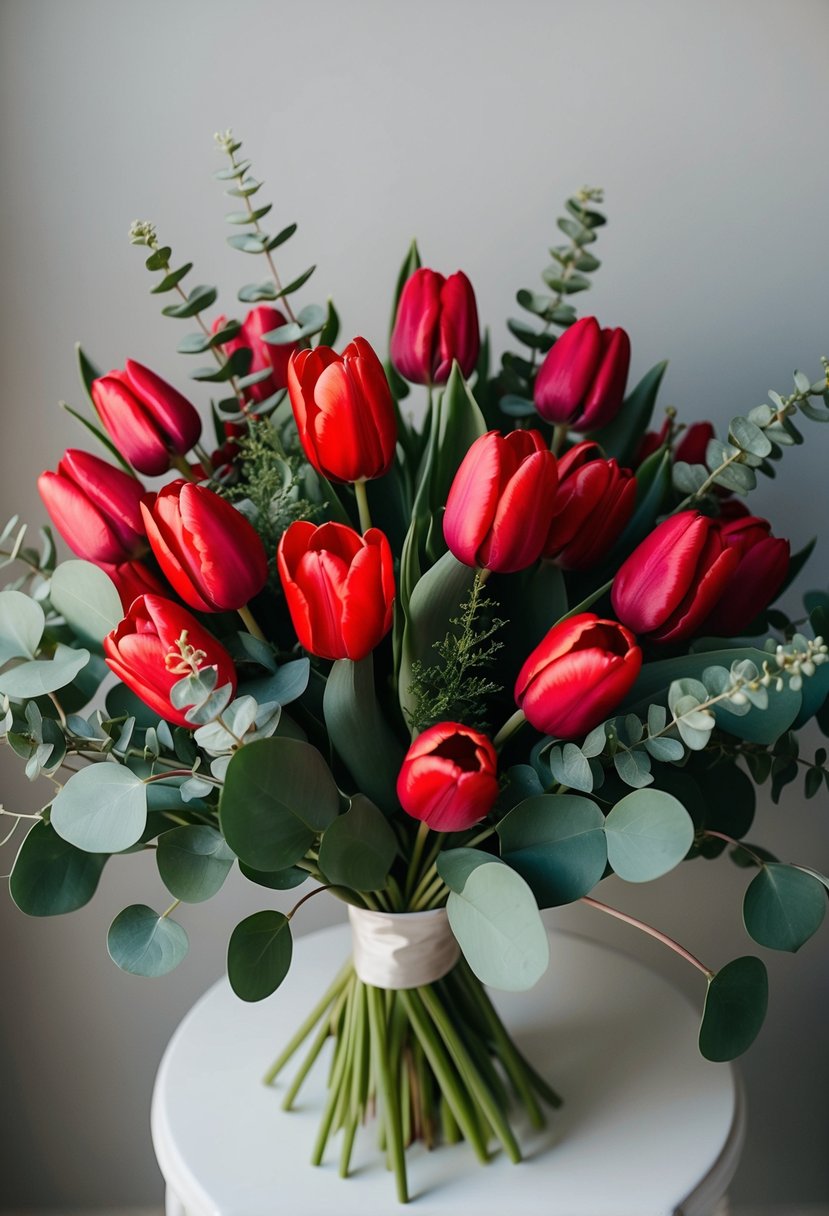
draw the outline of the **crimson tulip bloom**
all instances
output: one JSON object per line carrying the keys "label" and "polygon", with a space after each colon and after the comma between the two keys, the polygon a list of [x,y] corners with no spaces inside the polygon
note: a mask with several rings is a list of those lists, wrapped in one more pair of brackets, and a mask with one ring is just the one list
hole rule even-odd
{"label": "crimson tulip bloom", "polygon": [[738,553],[738,564],[713,610],[701,627],[707,635],[728,637],[740,633],[772,602],[781,588],[788,573],[790,558],[790,545],[787,539],[772,537],[770,522],[758,517],[748,516],[729,521],[717,520],[718,529],[723,542]]}
{"label": "crimson tulip bloom", "polygon": [[[222,349],[228,355],[241,348],[248,348],[253,353],[248,375],[268,370],[270,375],[247,388],[244,394],[259,404],[279,390],[286,387],[288,363],[292,353],[296,350],[296,343],[272,345],[264,341],[262,335],[288,324],[288,319],[280,310],[260,304],[249,311],[238,334],[223,344]],[[217,333],[228,324],[228,319],[223,315],[214,320],[212,332]]]}
{"label": "crimson tulip bloom", "polygon": [[480,333],[475,295],[469,279],[461,270],[448,277],[427,268],[419,268],[407,280],[400,295],[390,345],[391,359],[398,372],[411,382],[425,385],[444,384],[448,379],[453,361],[457,361],[465,378],[470,375],[477,361],[480,348]]}
{"label": "crimson tulip bloom", "polygon": [[574,446],[558,461],[559,485],[555,500],[553,520],[544,546],[544,555],[553,558],[563,569],[588,569],[606,554],[621,533],[633,513],[636,497],[636,481],[631,470],[620,468],[615,459],[601,459],[598,445],[588,440]]}
{"label": "crimson tulip bloom", "polygon": [[303,450],[311,465],[327,479],[339,482],[355,482],[383,477],[391,465],[396,448],[397,426],[393,400],[382,364],[370,344],[363,337],[356,337],[339,356],[331,347],[319,346],[294,353],[289,360],[287,379],[288,390]]}
{"label": "crimson tulip bloom", "polygon": [[701,421],[689,425],[679,438],[674,450],[674,460],[694,465],[704,465],[706,461],[706,455],[708,444],[715,435],[714,428],[710,421]]}
{"label": "crimson tulip bloom", "polygon": [[38,478],[39,493],[57,530],[72,550],[80,557],[97,564],[126,562],[147,549],[140,504],[145,488],[136,478],[92,454],[79,449],[68,449],[60,460],[56,472],[46,471]]}
{"label": "crimson tulip bloom", "polygon": [[545,358],[535,382],[534,401],[539,414],[548,422],[581,431],[595,430],[610,422],[617,414],[623,402],[630,360],[630,341],[624,329],[601,329],[595,317],[585,317],[576,322],[559,337]]}
{"label": "crimson tulip bloom", "polygon": [[123,609],[127,612],[134,600],[145,594],[151,594],[164,596],[169,594],[169,589],[161,582],[143,561],[134,560],[113,565],[102,564],[102,568],[114,584],[119,595]]}
{"label": "crimson tulip bloom", "polygon": [[427,823],[432,830],[443,832],[462,832],[486,817],[498,796],[497,759],[493,743],[480,732],[455,722],[442,722],[421,733],[408,750],[398,777],[397,794],[402,807],[410,816]]}
{"label": "crimson tulip bloom", "polygon": [[267,559],[262,542],[252,525],[233,505],[206,487],[178,479],[163,487],[158,494],[145,496],[142,507],[147,535],[154,554],[165,576],[181,599],[198,611],[211,612],[240,609],[264,587],[268,572]]}
{"label": "crimson tulip bloom", "polygon": [[[181,726],[189,726],[184,710],[176,709],[170,701],[171,689],[180,679],[193,671],[215,666],[218,672],[217,687],[230,683],[235,693],[237,678],[232,659],[223,646],[185,609],[161,596],[146,594],[133,602],[124,620],[104,639],[103,646],[106,662],[119,679],[163,719]],[[182,648],[190,648],[185,659]]]}
{"label": "crimson tulip bloom", "polygon": [[715,521],[694,511],[684,511],[665,520],[638,546],[622,565],[614,580],[611,597],[615,615],[637,634],[648,634],[655,642],[673,642],[686,639],[698,631],[711,612],[730,580],[738,563],[737,551],[726,544]]}
{"label": "crimson tulip bloom", "polygon": [[469,448],[456,474],[448,496],[443,524],[447,545],[457,559],[467,565],[502,573],[519,571],[533,564],[541,554],[552,520],[558,479],[557,462],[537,430],[517,430],[505,435],[491,431],[480,437]]}
{"label": "crimson tulip bloom", "polygon": [[582,613],[569,618],[553,626],[523,665],[515,684],[515,700],[529,722],[539,731],[565,739],[580,737],[607,718],[629,693],[641,669],[642,656],[634,635],[616,621],[599,619],[594,613]]}
{"label": "crimson tulip bloom", "polygon": [[149,369],[132,360],[127,360],[124,371],[114,370],[93,382],[91,391],[93,400],[102,422],[120,452],[139,471],[150,476],[163,474],[171,467],[172,457],[185,455],[200,438],[201,422],[195,408],[182,394]]}
{"label": "crimson tulip bloom", "polygon": [[307,521],[295,521],[283,535],[278,550],[278,567],[288,607],[297,636],[304,649],[321,658],[333,660],[347,658],[356,661],[368,656],[391,628],[395,590],[392,555],[388,540],[379,529],[371,528],[362,537],[350,527],[334,522],[327,522],[318,527]]}

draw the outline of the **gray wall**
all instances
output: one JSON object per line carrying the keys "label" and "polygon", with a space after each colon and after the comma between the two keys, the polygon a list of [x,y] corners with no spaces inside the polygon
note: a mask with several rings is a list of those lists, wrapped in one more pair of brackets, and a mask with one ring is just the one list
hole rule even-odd
{"label": "gray wall", "polygon": [[[335,293],[346,333],[383,341],[391,283],[408,241],[417,232],[427,264],[469,272],[499,348],[515,288],[536,282],[562,198],[585,182],[605,185],[611,221],[597,251],[604,262],[589,307],[632,333],[635,372],[670,354],[666,396],[687,416],[727,417],[757,403],[797,365],[817,375],[819,354],[829,352],[826,235],[826,55],[829,7],[818,0],[703,2],[324,3],[61,0],[6,0],[2,7],[2,243],[4,439],[0,506],[42,520],[33,476],[82,437],[55,402],[79,400],[71,344],[80,337],[107,367],[134,356],[186,387],[187,364],[173,353],[183,327],[161,319],[138,253],[125,240],[129,220],[152,217],[179,259],[195,261],[198,281],[218,282],[230,311],[236,287],[259,271],[228,248],[211,133],[231,124],[243,137],[280,222],[301,221],[282,263],[288,276],[318,261],[314,299]],[[150,861],[128,859],[111,865],[93,905],[57,923],[29,921],[2,902],[1,1093],[11,1116],[1,1177],[7,1205],[102,1206],[154,1202],[161,1191],[146,1128],[152,1078],[166,1040],[186,1008],[222,969],[225,937],[235,920],[265,901],[235,881],[212,904],[184,914],[194,947],[182,970],[162,982],[121,975],[105,958],[105,926],[124,903],[164,899]],[[795,958],[771,956],[772,1006],[765,1034],[744,1062],[751,1112],[750,1136],[734,1196],[743,1203],[791,1205],[829,1199],[825,1141],[827,967],[825,934]],[[715,869],[698,863],[643,890],[616,886],[607,897],[655,921],[716,965],[749,948],[738,922],[741,875],[725,861]],[[807,509],[825,505],[826,436],[810,428],[808,445],[790,454],[778,482],[764,484],[755,501],[798,546],[812,534]],[[784,856],[829,866],[825,798],[806,804],[793,792],[779,808],[763,805],[757,835]],[[655,945],[578,907],[558,920],[642,954],[700,999],[697,981]],[[4,804],[33,810],[39,799],[2,753]],[[339,914],[318,900],[307,907],[306,927]],[[822,542],[810,582],[824,583],[828,550]]]}

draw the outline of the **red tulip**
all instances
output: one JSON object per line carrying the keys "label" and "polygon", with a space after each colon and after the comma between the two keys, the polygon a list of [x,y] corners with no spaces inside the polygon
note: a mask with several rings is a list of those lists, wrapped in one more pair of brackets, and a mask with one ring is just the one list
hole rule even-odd
{"label": "red tulip", "polygon": [[442,722],[425,730],[412,744],[404,760],[397,782],[397,795],[403,809],[414,818],[426,822],[431,829],[440,832],[459,832],[467,829],[487,816],[498,796],[497,759],[492,742],[479,732],[455,722]]}
{"label": "red tulip", "polygon": [[396,369],[411,382],[429,385],[446,383],[454,360],[457,360],[464,377],[469,377],[476,364],[480,347],[480,335],[475,295],[469,279],[461,270],[446,278],[442,274],[426,268],[419,268],[405,283],[399,300],[391,341],[391,358]]}
{"label": "red tulip", "polygon": [[669,436],[672,424],[670,418],[666,416],[659,431],[647,431],[641,438],[633,460],[634,467],[638,469],[648,457],[664,445]]}
{"label": "red tulip", "polygon": [[304,649],[324,659],[362,659],[372,651],[391,628],[395,590],[392,555],[387,538],[379,529],[371,528],[362,537],[350,527],[330,521],[318,527],[307,521],[295,521],[284,533],[278,548],[278,567],[288,607],[297,636]]}
{"label": "red tulip", "polygon": [[311,465],[330,481],[353,482],[381,477],[388,471],[395,454],[397,426],[392,397],[382,364],[370,344],[358,336],[345,349],[341,356],[325,345],[292,354],[288,367],[288,390],[302,446]]}
{"label": "red tulip", "polygon": [[267,559],[262,541],[248,520],[226,500],[206,487],[178,479],[163,487],[157,495],[146,495],[142,505],[147,535],[154,554],[164,574],[178,595],[195,610],[209,612],[239,609],[261,591],[267,579]]}
{"label": "red tulip", "polygon": [[180,679],[193,671],[215,666],[218,670],[217,685],[231,684],[235,693],[237,680],[233,662],[224,647],[184,608],[160,596],[147,594],[133,602],[124,620],[103,641],[104,654],[109,667],[140,699],[167,721],[189,727],[184,711],[173,707],[170,700],[171,689]]}
{"label": "red tulip", "polygon": [[127,612],[134,600],[145,594],[159,595],[163,596],[169,594],[169,587],[165,587],[144,562],[135,560],[112,565],[104,564],[102,567],[116,587],[125,613]]}
{"label": "red tulip", "polygon": [[[242,347],[252,350],[252,358],[248,374],[269,370],[271,375],[245,389],[245,395],[259,404],[279,390],[286,387],[288,363],[292,353],[296,350],[296,343],[272,345],[263,340],[262,335],[289,324],[287,317],[277,309],[267,305],[259,305],[249,311],[237,335],[221,345],[227,356]],[[211,331],[216,334],[228,324],[228,319],[222,315],[215,320]]]}
{"label": "red tulip", "polygon": [[523,665],[515,685],[515,699],[530,723],[539,731],[566,739],[581,737],[609,716],[630,691],[640,671],[642,655],[634,636],[616,621],[599,619],[594,613],[582,613],[554,625]]}
{"label": "red tulip", "polygon": [[686,639],[697,632],[722,594],[738,563],[737,551],[725,544],[716,521],[693,511],[684,511],[665,520],[636,548],[619,569],[614,581],[611,596],[615,615],[637,634],[648,634],[654,642],[673,642]]}
{"label": "red tulip", "polygon": [[701,627],[707,635],[728,637],[740,633],[773,601],[785,581],[789,569],[790,547],[788,540],[772,537],[769,522],[759,517],[749,516],[729,521],[717,520],[718,530],[724,543],[738,554],[738,564],[713,610]]}
{"label": "red tulip", "polygon": [[547,354],[537,376],[534,392],[534,401],[539,414],[548,422],[582,431],[598,429],[608,423],[616,416],[623,402],[630,360],[630,341],[624,329],[601,329],[595,317],[584,317],[566,330]]}
{"label": "red tulip", "polygon": [[491,431],[480,437],[469,448],[456,474],[448,496],[443,524],[447,545],[457,559],[467,565],[502,573],[519,571],[534,563],[541,554],[552,520],[558,476],[556,459],[548,449],[540,433],[534,430],[517,430],[505,435]]}
{"label": "red tulip", "polygon": [[596,443],[585,441],[574,446],[558,461],[559,485],[554,504],[554,515],[544,548],[545,556],[552,557],[563,569],[586,569],[593,565],[605,555],[619,536],[633,513],[636,497],[636,482],[631,470],[619,468],[615,459],[606,460],[599,458],[600,449]]}
{"label": "red tulip", "polygon": [[91,390],[94,403],[103,424],[119,450],[134,467],[146,475],[160,475],[170,468],[172,456],[186,454],[200,438],[201,422],[195,409],[183,395],[149,369],[132,360],[127,360],[124,371],[112,371],[94,381]]}
{"label": "red tulip", "polygon": [[39,492],[59,533],[77,556],[95,563],[116,563],[128,561],[147,549],[140,504],[145,488],[136,478],[92,454],[79,449],[68,449],[60,461],[56,472],[46,471],[38,478]]}
{"label": "red tulip", "polygon": [[707,420],[691,424],[682,434],[674,449],[674,460],[694,465],[704,465],[706,461],[706,455],[708,444],[715,434],[713,424]]}

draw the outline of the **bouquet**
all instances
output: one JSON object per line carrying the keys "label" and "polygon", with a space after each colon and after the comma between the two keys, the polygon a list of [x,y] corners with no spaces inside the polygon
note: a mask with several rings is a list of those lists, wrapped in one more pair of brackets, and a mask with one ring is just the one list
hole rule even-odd
{"label": "bouquet", "polygon": [[109,927],[108,952],[121,969],[150,977],[172,971],[189,948],[180,912],[216,894],[235,865],[249,882],[279,892],[315,883],[288,911],[261,910],[234,927],[227,948],[228,981],[241,1000],[258,1001],[276,991],[292,963],[292,922],[306,900],[324,891],[348,904],[355,948],[267,1074],[272,1083],[304,1048],[283,1100],[287,1109],[322,1053],[330,1055],[330,1086],[312,1159],[317,1164],[340,1132],[340,1173],[347,1176],[356,1133],[372,1120],[405,1202],[407,1144],[466,1141],[483,1162],[497,1143],[514,1162],[522,1156],[510,1119],[514,1101],[538,1127],[561,1099],[512,1042],[485,988],[530,989],[550,961],[541,910],[579,901],[656,937],[701,973],[699,1048],[709,1060],[730,1060],[750,1046],[765,1016],[768,975],[758,956],[703,961],[663,933],[595,897],[607,874],[642,884],[686,862],[745,868],[744,927],[759,946],[796,952],[824,920],[827,879],[806,864],[773,856],[750,836],[757,785],[770,782],[774,801],[802,774],[808,798],[829,783],[826,748],[801,756],[797,732],[812,718],[829,734],[828,593],[811,590],[796,621],[771,605],[807,560],[742,501],[810,424],[829,421],[826,358],[817,382],[797,371],[792,388],[734,418],[726,435],[656,404],[664,362],[629,387],[630,337],[574,307],[600,265],[593,250],[604,221],[601,192],[585,188],[567,201],[543,289],[516,292],[525,319],[508,321],[511,348],[495,368],[468,277],[425,268],[413,243],[397,278],[387,361],[361,336],[335,350],[341,324],[334,305],[297,304],[314,267],[284,281],[276,267],[297,225],[269,233],[253,167],[230,132],[217,136],[236,250],[265,262],[266,278],[241,287],[242,320],[213,314],[217,289],[196,284],[146,221],[131,226],[166,317],[191,323],[177,350],[205,361],[192,375],[209,401],[210,423],[180,391],[135,360],[103,375],[79,348],[79,368],[91,409],[70,410],[101,449],[70,449],[38,482],[44,505],[74,557],[58,562],[49,528],[32,548],[15,517],[3,531],[3,561],[12,579],[0,595],[2,738],[54,792],[37,813],[12,813],[4,844],[20,844],[9,876],[12,900],[34,917],[70,912],[92,898],[110,855],[153,850],[169,907],[127,906]]}

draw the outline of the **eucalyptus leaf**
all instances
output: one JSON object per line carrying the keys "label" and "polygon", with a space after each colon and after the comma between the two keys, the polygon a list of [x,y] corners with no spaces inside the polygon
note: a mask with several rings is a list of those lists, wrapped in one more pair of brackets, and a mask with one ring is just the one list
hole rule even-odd
{"label": "eucalyptus leaf", "polygon": [[51,578],[49,594],[53,606],[62,615],[73,632],[85,644],[100,647],[105,637],[118,626],[124,615],[119,594],[113,582],[103,570],[89,562],[81,560],[70,560],[62,563],[56,568]]}
{"label": "eucalyptus leaf", "polygon": [[610,811],[605,822],[608,860],[615,873],[626,881],[639,883],[653,880],[668,872],[683,860],[693,843],[694,827],[690,816],[678,799],[659,789],[639,789],[623,797]]}
{"label": "eucalyptus leaf", "polygon": [[125,766],[112,762],[96,762],[72,775],[56,796],[52,804],[51,824],[64,840],[89,853],[116,853],[128,848],[141,838],[147,820],[147,789],[142,779]]}
{"label": "eucalyptus leaf", "polygon": [[699,1035],[699,1050],[708,1061],[721,1062],[735,1059],[751,1046],[763,1024],[768,1006],[768,979],[766,969],[762,961],[752,956],[745,956],[732,961],[722,968],[709,983]]}
{"label": "eucalyptus leaf", "polygon": [[203,824],[195,824],[172,829],[159,836],[156,854],[156,861],[161,879],[174,897],[186,902],[201,902],[214,896],[223,884],[235,860],[235,856],[220,833],[213,827]]}
{"label": "eucalyptus leaf", "polygon": [[34,698],[54,692],[72,683],[91,658],[89,650],[71,648],[59,643],[52,659],[30,660],[0,673],[0,692],[14,698]]}
{"label": "eucalyptus leaf", "polygon": [[359,891],[373,891],[383,888],[397,852],[397,839],[385,816],[368,798],[358,793],[352,800],[348,811],[334,820],[323,833],[319,854],[320,869],[330,883]]}
{"label": "eucalyptus leaf", "polygon": [[94,895],[108,855],[104,853],[90,853],[77,848],[60,837],[49,822],[36,822],[26,836],[15,860],[9,883],[10,894],[17,907],[27,915],[40,917],[64,914],[84,906]]}
{"label": "eucalyptus leaf", "polygon": [[121,912],[112,923],[108,933],[107,946],[110,957],[122,970],[138,976],[151,977],[164,975],[173,970],[186,956],[189,946],[186,932],[178,923],[158,914],[146,905],[132,905]]}
{"label": "eucalyptus leaf", "polygon": [[274,910],[264,910],[245,918],[233,931],[228,945],[227,964],[228,977],[233,991],[240,999],[251,1002],[266,998],[277,989],[287,974],[292,960],[292,937],[288,918],[281,912]]}
{"label": "eucalyptus leaf", "polygon": [[42,606],[29,596],[18,590],[8,589],[0,592],[0,666],[12,658],[34,659],[45,628],[45,618]]}
{"label": "eucalyptus leaf", "polygon": [[587,894],[602,878],[607,862],[607,847],[604,831],[604,817],[598,806],[589,799],[570,794],[534,796],[521,803],[502,819],[497,828],[503,860],[527,881],[540,907],[553,907],[572,902]]}
{"label": "eucalyptus leaf", "polygon": [[774,949],[795,952],[818,930],[825,916],[827,899],[821,881],[816,877],[796,867],[774,862],[763,865],[746,890],[743,907],[743,916],[747,931],[758,944]]}

